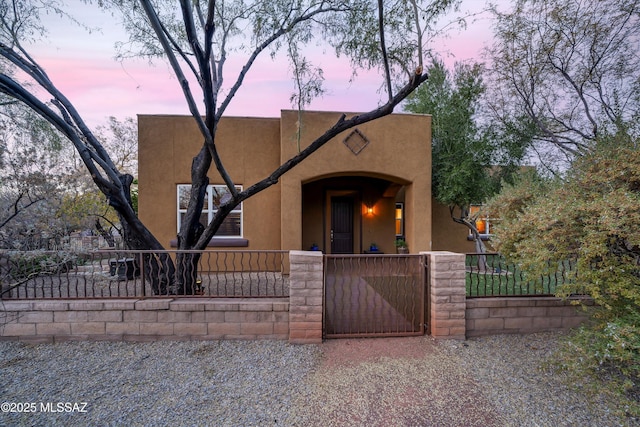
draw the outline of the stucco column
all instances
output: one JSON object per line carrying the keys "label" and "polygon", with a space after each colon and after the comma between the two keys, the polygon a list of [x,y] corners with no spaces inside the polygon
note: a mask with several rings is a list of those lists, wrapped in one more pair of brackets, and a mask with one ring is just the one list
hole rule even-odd
{"label": "stucco column", "polygon": [[286,173],[281,180],[281,249],[286,250],[296,250],[301,249],[302,237],[302,189],[300,181]]}
{"label": "stucco column", "polygon": [[430,315],[429,319],[431,334],[434,338],[465,339],[466,331],[465,317],[466,307],[465,264],[465,255],[451,252],[422,252],[429,257],[429,291],[430,305],[429,309]]}
{"label": "stucco column", "polygon": [[413,182],[406,187],[405,200],[405,232],[410,251],[412,253],[419,253],[422,251],[431,251],[431,245],[432,236],[431,199],[430,195],[431,187],[431,183],[430,176],[422,175],[416,175]]}
{"label": "stucco column", "polygon": [[322,342],[323,289],[323,253],[314,251],[290,251],[289,255],[291,268],[290,275],[289,335],[289,342],[297,344],[313,344]]}

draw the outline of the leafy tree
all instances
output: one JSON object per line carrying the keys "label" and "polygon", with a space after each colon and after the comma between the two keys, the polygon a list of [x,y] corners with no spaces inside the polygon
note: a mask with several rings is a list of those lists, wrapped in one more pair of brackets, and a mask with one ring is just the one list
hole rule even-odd
{"label": "leafy tree", "polygon": [[64,169],[59,166],[65,157],[60,137],[46,122],[30,110],[19,104],[8,100],[0,104],[0,247],[23,247],[31,239],[40,237],[43,231],[47,230],[47,237],[55,237],[50,221],[42,221],[43,217],[54,218],[56,209],[55,195],[60,188]]}
{"label": "leafy tree", "polygon": [[[124,45],[149,58],[163,57],[168,61],[177,78],[192,116],[202,134],[202,148],[194,156],[191,169],[192,189],[188,208],[178,236],[178,249],[204,249],[230,211],[241,202],[276,183],[283,174],[300,163],[338,134],[355,126],[387,115],[427,78],[422,69],[424,35],[434,20],[459,1],[443,0],[398,2],[390,0],[329,0],[317,2],[312,0],[204,1],[181,0],[179,9],[171,2],[112,0],[98,3],[121,10],[124,22],[131,35],[130,44]],[[380,68],[388,95],[383,104],[366,113],[349,117],[344,115],[322,135],[259,182],[238,191],[218,154],[216,136],[218,123],[260,55],[284,51],[291,61],[296,79],[297,96],[305,101],[311,95],[320,93],[321,74],[304,55],[304,47],[313,45],[320,39],[332,45],[337,54],[349,56],[355,68]],[[0,92],[24,103],[52,124],[73,144],[94,182],[118,214],[128,246],[133,249],[162,249],[162,245],[138,218],[132,206],[130,187],[134,177],[120,170],[69,100],[62,94],[26,49],[26,44],[43,33],[38,16],[46,10],[65,13],[46,3],[42,6],[34,0],[15,0],[0,7],[0,56],[30,79],[32,86],[27,86],[7,74],[0,74]],[[164,274],[151,274],[154,291],[165,293],[169,284],[179,293],[192,293],[199,255],[181,253],[177,260],[178,269],[186,269],[175,274],[175,265],[168,256],[152,257],[153,269]],[[203,230],[199,222],[211,167],[215,169],[228,188],[231,198],[220,206],[212,221]],[[245,63],[234,77],[228,61],[234,55]],[[189,75],[195,78],[195,90],[190,84]],[[49,100],[36,97],[43,92]]]}
{"label": "leafy tree", "polygon": [[[59,245],[70,232],[81,230],[103,230],[102,235],[115,246],[111,231],[103,228],[103,223],[108,224],[110,229],[119,229],[118,219],[114,211],[108,205],[103,194],[97,191],[75,155],[61,135],[33,111],[16,102],[7,102],[0,106],[0,131],[2,150],[0,189],[0,247],[8,248],[27,249],[46,247],[52,241]],[[107,125],[98,127],[98,137],[114,154],[115,161],[125,170],[137,175],[137,127],[131,118],[121,121],[111,117]]]}
{"label": "leafy tree", "polygon": [[640,382],[640,303],[640,142],[621,134],[597,142],[588,154],[576,160],[564,179],[544,182],[534,179],[527,179],[514,186],[509,186],[489,204],[491,210],[508,213],[494,229],[499,250],[533,276],[554,273],[560,263],[575,262],[575,268],[569,283],[559,288],[558,295],[565,297],[572,294],[589,294],[597,304],[594,313],[595,324],[591,327],[582,329],[574,341],[573,352],[592,368],[617,367]]}
{"label": "leafy tree", "polygon": [[105,148],[111,155],[114,159],[116,165],[120,171],[137,177],[138,165],[138,144],[137,123],[134,119],[130,117],[120,120],[115,117],[109,116],[106,124],[97,126],[96,131],[97,138],[101,141]]}
{"label": "leafy tree", "polygon": [[640,0],[516,0],[510,12],[502,13],[495,9],[495,44],[487,51],[492,64],[491,83],[494,120],[522,134],[533,136],[534,147],[544,164],[554,169],[578,155],[590,152],[598,139],[608,134],[623,133],[637,137],[640,133],[640,82],[638,78],[640,67]]}
{"label": "leafy tree", "polygon": [[[97,191],[81,168],[76,156],[69,148],[60,134],[45,121],[31,110],[16,102],[8,101],[0,105],[0,175],[0,234],[0,247],[31,247],[24,239],[45,234],[50,238],[67,236],[70,231],[94,229],[96,215],[114,226],[117,221],[115,213],[107,204],[103,195]],[[110,116],[107,126],[98,126],[98,138],[114,153],[114,157],[122,169],[137,175],[137,127],[132,118],[120,121]]]}
{"label": "leafy tree", "polygon": [[586,293],[595,299],[594,322],[580,329],[572,339],[568,354],[569,363],[600,371],[614,368],[630,378],[637,391],[640,378],[640,268],[639,214],[640,210],[640,130],[638,126],[640,114],[640,53],[637,48],[640,38],[640,2],[636,0],[560,0],[518,0],[510,13],[496,13],[496,42],[489,52],[493,63],[492,104],[495,121],[521,135],[530,136],[543,164],[554,170],[561,160],[567,170],[550,180],[527,177],[514,186],[507,186],[489,204],[489,212],[499,212],[501,220],[494,228],[496,248],[534,277],[556,272],[560,264],[575,263],[575,270],[569,282],[557,291],[560,296]]}
{"label": "leafy tree", "polygon": [[[65,180],[64,184],[65,190],[62,196],[57,216],[64,220],[70,230],[89,230],[98,232],[108,243],[111,248],[116,246],[114,231],[118,234],[123,234],[115,210],[109,206],[103,194],[97,190],[84,170],[83,165],[78,162],[76,156],[69,156],[72,158],[69,165],[72,175]],[[137,176],[137,125],[132,118],[120,120],[112,116],[108,118],[107,125],[101,125],[96,128],[96,137],[101,142],[111,155],[118,169],[133,176]],[[132,206],[137,214],[137,180],[133,181],[131,190]]]}
{"label": "leafy tree", "polygon": [[470,208],[472,204],[480,204],[497,191],[501,178],[509,176],[514,170],[513,166],[520,162],[525,149],[518,145],[511,146],[502,144],[496,130],[478,124],[482,96],[486,88],[482,79],[483,67],[478,64],[457,63],[452,75],[441,61],[435,61],[428,69],[430,79],[413,93],[406,102],[405,109],[415,113],[427,113],[432,115],[432,191],[437,201],[449,206],[452,220],[468,227],[474,237],[476,252],[483,253],[485,248],[476,225],[477,215],[471,215]]}

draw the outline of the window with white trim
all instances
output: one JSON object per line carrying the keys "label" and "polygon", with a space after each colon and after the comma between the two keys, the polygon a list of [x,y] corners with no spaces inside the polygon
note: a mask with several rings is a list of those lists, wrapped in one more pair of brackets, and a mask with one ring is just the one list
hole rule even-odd
{"label": "window with white trim", "polygon": [[[202,212],[200,218],[200,223],[206,226],[211,222],[220,205],[228,200],[232,196],[225,185],[208,185]],[[242,203],[235,207],[224,220],[215,235],[216,238],[243,238]],[[191,184],[181,184],[177,186],[177,208],[178,212],[177,219],[177,229],[180,230],[181,224],[186,213],[191,191]],[[242,191],[242,186],[236,186],[237,191]]]}

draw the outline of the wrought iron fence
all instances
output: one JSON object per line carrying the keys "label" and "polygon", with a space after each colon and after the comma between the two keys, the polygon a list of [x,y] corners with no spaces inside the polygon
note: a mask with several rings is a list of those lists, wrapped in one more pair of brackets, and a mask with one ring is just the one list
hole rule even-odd
{"label": "wrought iron fence", "polygon": [[288,251],[255,251],[93,251],[84,253],[39,251],[24,252],[8,251],[0,253],[0,295],[2,299],[29,299],[52,298],[61,299],[88,298],[130,298],[174,296],[207,297],[289,297]]}
{"label": "wrought iron fence", "polygon": [[572,275],[575,271],[575,263],[570,261],[554,264],[549,261],[548,268],[550,273],[533,278],[528,276],[515,264],[507,262],[503,256],[497,253],[468,253],[466,257],[466,287],[467,297],[519,296],[550,296],[555,294],[558,287],[572,280]]}

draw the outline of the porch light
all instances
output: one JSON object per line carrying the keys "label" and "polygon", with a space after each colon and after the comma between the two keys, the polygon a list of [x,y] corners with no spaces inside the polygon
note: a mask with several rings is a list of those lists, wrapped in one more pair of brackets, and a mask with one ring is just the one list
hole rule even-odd
{"label": "porch light", "polygon": [[361,211],[363,216],[371,217],[375,216],[376,212],[376,202],[374,201],[363,201]]}

